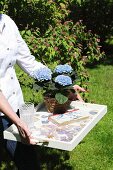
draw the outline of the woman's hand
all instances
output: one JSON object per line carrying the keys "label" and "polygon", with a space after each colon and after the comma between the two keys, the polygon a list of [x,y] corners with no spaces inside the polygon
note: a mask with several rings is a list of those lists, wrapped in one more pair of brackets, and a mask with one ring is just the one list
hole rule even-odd
{"label": "woman's hand", "polygon": [[33,144],[33,145],[37,143],[36,141],[35,143],[35,141],[31,135],[31,133],[28,128],[26,124],[22,121],[20,120],[18,124],[16,125],[18,129],[20,135],[21,141],[22,143],[26,144],[30,145],[28,144]]}
{"label": "woman's hand", "polygon": [[13,110],[12,108],[5,97],[1,91],[0,92],[0,102],[1,100],[0,105],[0,111],[4,113],[12,122],[13,123],[17,126],[21,139],[22,143],[29,144],[37,144],[37,141],[36,141],[32,138],[31,133],[28,128],[27,126],[18,116]]}
{"label": "woman's hand", "polygon": [[80,95],[79,92],[85,92],[85,89],[80,87],[79,85],[74,85],[73,88],[76,92],[77,93],[74,93],[70,91],[69,95],[69,99],[73,101],[78,100],[84,102],[84,101]]}
{"label": "woman's hand", "polygon": [[78,99],[80,101],[84,102],[84,101],[80,95],[79,92],[85,92],[85,89],[80,87],[79,85],[74,85],[73,87],[76,92],[76,99]]}

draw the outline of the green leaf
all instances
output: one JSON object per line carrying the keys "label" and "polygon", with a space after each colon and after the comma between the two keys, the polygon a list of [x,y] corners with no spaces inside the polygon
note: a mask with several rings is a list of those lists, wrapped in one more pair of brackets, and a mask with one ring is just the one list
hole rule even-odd
{"label": "green leaf", "polygon": [[55,98],[58,102],[60,104],[65,104],[63,103],[67,102],[68,99],[69,98],[60,93],[57,93],[55,96]]}
{"label": "green leaf", "polygon": [[35,83],[33,85],[33,89],[37,91],[41,90],[43,88],[41,87]]}

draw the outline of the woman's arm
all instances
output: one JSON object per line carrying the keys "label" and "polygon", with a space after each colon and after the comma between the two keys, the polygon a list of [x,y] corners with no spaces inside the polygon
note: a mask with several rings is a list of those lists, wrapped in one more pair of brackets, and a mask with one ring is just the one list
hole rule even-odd
{"label": "woman's arm", "polygon": [[21,139],[22,142],[28,144],[35,144],[31,139],[31,134],[26,125],[17,115],[13,110],[5,97],[0,90],[0,111],[6,115],[17,127],[19,131]]}

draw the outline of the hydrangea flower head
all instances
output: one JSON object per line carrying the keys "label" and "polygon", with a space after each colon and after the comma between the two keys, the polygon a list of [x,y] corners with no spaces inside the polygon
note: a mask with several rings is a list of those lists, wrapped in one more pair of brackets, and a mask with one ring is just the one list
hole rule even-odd
{"label": "hydrangea flower head", "polygon": [[55,82],[63,86],[65,86],[72,85],[72,81],[70,77],[68,76],[63,75],[59,75],[55,78]]}
{"label": "hydrangea flower head", "polygon": [[65,65],[59,65],[55,68],[54,72],[61,74],[66,73],[71,73],[73,70],[71,66],[67,64],[63,64]]}
{"label": "hydrangea flower head", "polygon": [[36,79],[40,82],[47,81],[51,80],[52,76],[52,73],[50,69],[46,67],[42,68],[41,68],[35,71],[34,73],[35,79]]}

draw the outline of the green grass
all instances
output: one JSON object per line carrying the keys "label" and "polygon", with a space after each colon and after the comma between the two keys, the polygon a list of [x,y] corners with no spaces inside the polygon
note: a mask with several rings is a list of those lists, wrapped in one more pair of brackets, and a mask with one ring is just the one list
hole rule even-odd
{"label": "green grass", "polygon": [[90,132],[78,146],[71,152],[70,153],[70,161],[74,168],[74,170],[113,170],[113,66],[111,65],[100,65],[92,69],[88,69],[90,76],[89,91],[90,89],[89,97],[89,101],[93,101],[94,103],[107,105],[108,109],[107,113],[101,120]]}
{"label": "green grass", "polygon": [[[107,105],[108,109],[107,113],[90,132],[74,150],[70,152],[61,151],[56,149],[44,148],[38,147],[37,154],[39,154],[40,160],[43,166],[42,165],[42,170],[62,170],[60,169],[69,170],[113,170],[113,92],[113,65],[99,65],[93,68],[88,68],[88,71],[90,75],[89,90],[89,94],[88,101],[90,102],[94,102],[94,103]],[[4,160],[4,163],[0,167],[1,170],[9,170],[11,165],[8,165],[8,168],[5,168],[6,165]]]}

